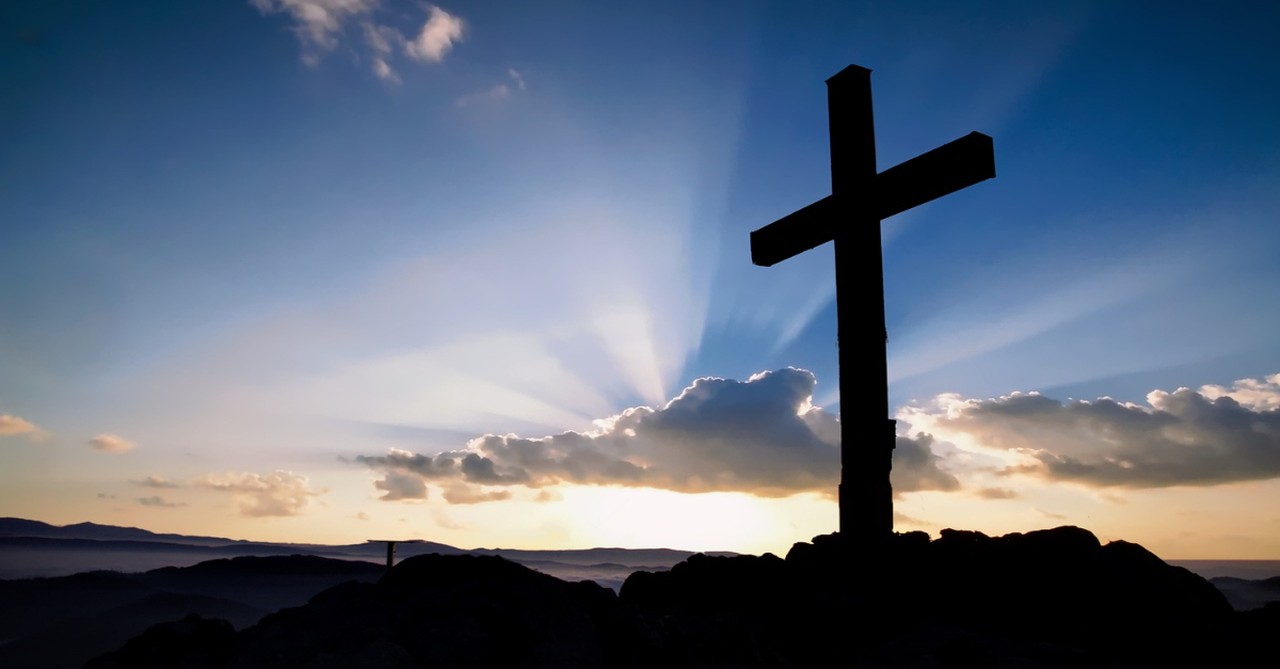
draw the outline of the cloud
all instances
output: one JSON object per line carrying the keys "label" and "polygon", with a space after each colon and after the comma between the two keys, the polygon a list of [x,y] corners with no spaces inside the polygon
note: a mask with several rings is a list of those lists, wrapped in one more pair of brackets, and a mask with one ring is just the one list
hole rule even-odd
{"label": "cloud", "polygon": [[388,27],[366,22],[362,27],[366,44],[373,53],[372,62],[372,72],[380,79],[392,84],[398,84],[402,81],[389,63],[392,54],[395,46],[403,47],[405,41],[398,31]]}
{"label": "cloud", "polygon": [[462,484],[454,484],[445,488],[443,496],[449,504],[472,504],[511,499],[511,493],[507,490],[486,490],[479,487]]}
{"label": "cloud", "polygon": [[1217,385],[1205,385],[1200,388],[1200,394],[1211,400],[1215,400],[1222,397],[1228,397],[1245,407],[1257,411],[1272,411],[1280,409],[1280,372],[1261,379],[1243,379],[1235,381],[1230,389]]}
{"label": "cloud", "polygon": [[938,457],[932,452],[933,436],[928,434],[920,434],[913,438],[899,435],[896,439],[893,457],[893,475],[892,482],[895,493],[923,490],[933,490],[950,491],[960,488],[960,483],[954,475],[938,467]]}
{"label": "cloud", "polygon": [[469,527],[458,522],[447,514],[438,510],[433,515],[433,519],[436,525],[442,529],[457,530],[467,530]]}
{"label": "cloud", "polygon": [[276,516],[293,516],[301,514],[309,505],[312,498],[321,496],[327,491],[312,489],[307,477],[286,471],[278,470],[265,476],[254,473],[233,473],[209,474],[195,482],[202,487],[233,494],[239,504],[242,515],[253,517]]}
{"label": "cloud", "polygon": [[137,499],[138,503],[145,506],[167,508],[175,508],[188,506],[188,504],[180,502],[170,502],[159,496],[155,495]]}
{"label": "cloud", "polygon": [[455,42],[463,38],[464,22],[459,18],[434,5],[430,5],[428,19],[423,25],[417,37],[405,44],[406,54],[412,58],[428,62],[440,62],[452,48]]}
{"label": "cloud", "polygon": [[404,39],[399,32],[392,28],[371,22],[363,22],[362,30],[366,43],[375,54],[382,56],[390,55],[396,45],[403,45]]}
{"label": "cloud", "polygon": [[526,84],[522,75],[516,69],[509,69],[507,73],[510,81],[499,83],[485,90],[463,96],[456,101],[457,107],[467,107],[481,102],[493,100],[501,100],[508,97],[515,91],[526,91]]}
{"label": "cloud", "polygon": [[967,399],[954,395],[937,396],[931,406],[909,408],[899,415],[911,422],[929,424],[935,433],[966,439],[983,448],[1007,451],[1016,460],[999,471],[1004,474],[1026,474],[1059,481],[1069,481],[1097,487],[1156,488],[1175,486],[1204,486],[1280,477],[1280,411],[1277,407],[1279,374],[1261,380],[1241,379],[1230,389],[1207,385],[1198,392],[1184,387],[1171,392],[1156,390],[1146,396],[1146,406],[1103,398],[1093,401],[1060,401],[1035,393],[1018,393],[991,399]]}
{"label": "cloud", "polygon": [[430,63],[440,63],[463,36],[466,25],[461,18],[433,5],[427,5],[428,17],[412,40],[408,39],[396,29],[373,20],[374,13],[382,6],[381,0],[249,0],[250,4],[265,15],[286,14],[293,22],[292,30],[298,37],[302,50],[301,58],[309,67],[318,65],[323,56],[337,47],[348,25],[358,22],[372,72],[384,81],[398,85],[401,80],[391,63],[393,54],[400,51],[410,59]]}
{"label": "cloud", "polygon": [[975,495],[983,499],[996,500],[1015,499],[1020,497],[1019,492],[1005,488],[992,487],[988,488],[984,488],[974,491]]}
{"label": "cloud", "polygon": [[386,501],[393,501],[411,499],[427,499],[428,491],[423,478],[406,472],[391,471],[381,480],[374,482],[374,487],[385,492],[379,498]]}
{"label": "cloud", "polygon": [[935,524],[932,522],[915,518],[899,512],[895,511],[893,513],[893,519],[895,524],[918,526],[931,526]]}
{"label": "cloud", "polygon": [[533,500],[540,503],[545,503],[558,502],[563,500],[563,494],[555,489],[553,488],[546,488],[539,490]]}
{"label": "cloud", "polygon": [[373,64],[373,72],[378,78],[389,83],[396,84],[402,83],[399,77],[384,59],[376,58]]}
{"label": "cloud", "polygon": [[0,414],[0,437],[11,436],[23,436],[33,441],[43,441],[47,436],[47,432],[30,422],[19,417],[7,414]]}
{"label": "cloud", "polygon": [[249,0],[250,4],[264,14],[286,13],[294,20],[294,30],[304,47],[304,61],[309,57],[305,54],[315,54],[315,50],[326,51],[333,49],[338,43],[337,35],[341,32],[345,21],[354,17],[369,14],[379,5],[378,0]]}
{"label": "cloud", "polygon": [[1105,502],[1116,504],[1127,504],[1129,500],[1124,495],[1111,492],[1104,492],[1106,491],[1098,493],[1098,498]]}
{"label": "cloud", "polygon": [[[562,483],[651,487],[684,492],[743,491],[765,496],[782,496],[814,490],[833,495],[839,472],[839,424],[834,416],[810,403],[816,380],[809,371],[791,368],[754,375],[745,382],[711,377],[698,379],[662,408],[637,407],[596,422],[598,429],[537,438],[490,434],[470,441],[466,448],[429,455],[394,449],[380,456],[357,456],[354,460],[386,474],[378,489],[400,489],[402,477],[410,475],[446,486],[446,501],[472,500],[475,496],[455,489],[450,500],[450,485],[546,487]],[[899,437],[895,454],[894,487],[900,492],[928,489],[952,490],[960,486],[955,477],[941,469],[931,449],[933,438],[923,434],[914,438]]]}
{"label": "cloud", "polygon": [[170,481],[160,476],[150,475],[139,481],[135,481],[136,484],[143,487],[165,489],[178,488],[182,486],[178,483]]}
{"label": "cloud", "polygon": [[90,446],[95,450],[106,453],[124,453],[132,450],[136,448],[136,444],[121,437],[116,435],[106,434],[100,434],[89,440]]}

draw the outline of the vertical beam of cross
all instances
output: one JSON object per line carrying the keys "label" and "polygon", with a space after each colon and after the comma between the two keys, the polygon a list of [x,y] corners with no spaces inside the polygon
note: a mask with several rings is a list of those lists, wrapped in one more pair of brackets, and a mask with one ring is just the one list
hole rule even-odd
{"label": "vertical beam of cross", "polygon": [[[880,220],[875,207],[841,206],[842,221],[834,236],[836,283],[838,356],[841,416],[841,482],[838,490],[840,536],[889,536],[892,532],[892,492],[888,477],[875,475],[892,465],[880,461],[891,456],[895,437],[895,422],[889,419],[887,359]],[[876,153],[869,69],[851,65],[827,80],[828,95],[832,197],[841,204],[876,201]],[[850,373],[855,369],[867,370],[866,375]],[[871,276],[877,285],[866,285]]]}

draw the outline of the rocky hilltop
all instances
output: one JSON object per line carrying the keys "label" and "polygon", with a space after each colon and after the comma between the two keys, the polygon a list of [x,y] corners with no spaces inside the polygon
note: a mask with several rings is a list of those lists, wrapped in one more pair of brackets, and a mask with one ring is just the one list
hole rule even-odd
{"label": "rocky hilltop", "polygon": [[900,534],[875,553],[844,548],[833,534],[795,545],[786,556],[693,556],[666,572],[633,574],[618,593],[590,582],[569,583],[493,556],[425,555],[406,559],[375,583],[352,582],[327,589],[300,607],[283,610],[238,633],[224,621],[195,617],[156,626],[115,652],[97,658],[89,667],[496,667],[806,667],[1119,667],[1248,666],[1269,655],[1280,627],[1280,606],[1236,613],[1217,589],[1188,570],[1168,565],[1135,543],[1115,542],[1103,545],[1086,529],[1063,527],[992,538],[976,532],[944,531],[936,541],[921,533]]}

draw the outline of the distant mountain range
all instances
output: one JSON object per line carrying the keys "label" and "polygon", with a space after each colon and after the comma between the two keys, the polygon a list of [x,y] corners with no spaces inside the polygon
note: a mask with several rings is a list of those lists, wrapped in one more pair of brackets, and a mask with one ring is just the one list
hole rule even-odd
{"label": "distant mountain range", "polygon": [[[58,526],[34,520],[0,517],[0,579],[64,576],[86,571],[103,570],[141,572],[168,566],[190,566],[206,560],[229,557],[301,555],[382,563],[385,559],[385,544],[379,542],[337,545],[254,542],[218,537],[157,533],[139,528],[86,523]],[[497,555],[565,580],[591,580],[616,590],[630,573],[642,569],[651,571],[664,570],[694,554],[690,550],[598,548],[576,550],[462,549],[439,542],[401,543],[396,548],[397,560],[423,554],[462,555]],[[734,555],[727,551],[715,555]]]}
{"label": "distant mountain range", "polygon": [[0,538],[18,537],[95,540],[144,541],[169,542],[187,544],[217,546],[250,543],[227,538],[155,533],[141,528],[112,526],[86,522],[63,526],[58,526],[38,521],[20,518],[6,517],[0,519]]}
{"label": "distant mountain range", "polygon": [[[349,581],[374,582],[385,572],[385,543],[338,545],[273,543],[155,532],[139,528],[85,523],[59,526],[28,519],[0,517],[0,667],[79,667],[90,658],[113,649],[157,623],[174,620],[191,613],[227,620],[237,629],[251,625],[270,612],[303,604],[321,590]],[[604,548],[573,550],[462,549],[434,541],[397,545],[396,561],[427,554],[500,556],[565,581],[591,580],[615,591],[636,570],[663,571],[694,554],[681,550]]]}
{"label": "distant mountain range", "polygon": [[[67,576],[0,581],[0,667],[79,667],[94,656],[116,648],[153,625],[192,614],[228,620],[237,630],[254,624],[265,615],[284,608],[303,605],[319,591],[348,581],[373,582],[383,574],[386,567],[362,561],[296,555],[292,556],[246,556],[206,561],[189,567],[165,567],[141,573],[126,574],[112,571],[94,571]],[[145,545],[158,542],[97,542],[85,539],[43,539],[49,541]]]}

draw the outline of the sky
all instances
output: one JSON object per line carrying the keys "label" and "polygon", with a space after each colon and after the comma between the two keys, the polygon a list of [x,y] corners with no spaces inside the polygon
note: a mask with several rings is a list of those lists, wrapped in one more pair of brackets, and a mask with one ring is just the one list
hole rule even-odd
{"label": "sky", "polygon": [[1072,524],[1146,546],[1164,558],[1280,558],[1280,189],[1280,6],[1256,3],[1056,2],[424,2],[393,0],[142,0],[131,2],[6,2],[0,20],[0,515],[273,541],[345,543],[374,538],[422,538],[464,547],[567,548],[614,546],[774,552],[835,529],[840,430],[833,263],[829,244],[765,269],[751,265],[748,232],[830,194],[825,79],[852,63],[871,69],[880,170],[976,130],[994,137],[997,177],[882,222],[890,408],[898,423],[893,475],[897,530],[973,529],[996,534]]}

